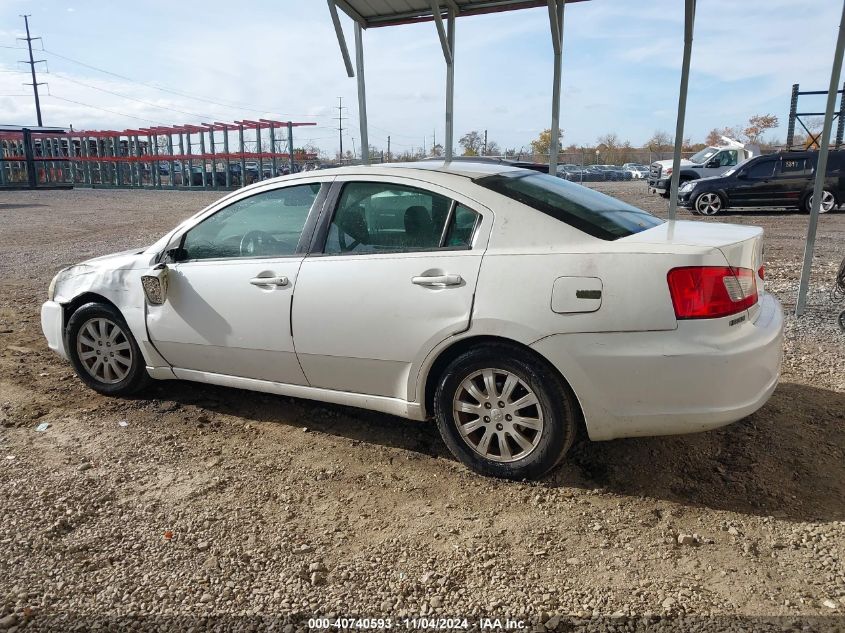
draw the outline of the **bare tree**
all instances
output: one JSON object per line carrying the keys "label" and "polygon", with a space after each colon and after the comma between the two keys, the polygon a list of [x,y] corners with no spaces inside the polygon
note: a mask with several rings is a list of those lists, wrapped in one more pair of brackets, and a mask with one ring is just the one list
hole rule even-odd
{"label": "bare tree", "polygon": [[464,148],[463,156],[479,156],[483,147],[483,136],[477,131],[470,131],[462,136],[459,140],[459,144]]}
{"label": "bare tree", "polygon": [[646,146],[650,151],[669,151],[674,145],[674,138],[667,132],[658,130],[654,132],[653,136],[647,141]]}

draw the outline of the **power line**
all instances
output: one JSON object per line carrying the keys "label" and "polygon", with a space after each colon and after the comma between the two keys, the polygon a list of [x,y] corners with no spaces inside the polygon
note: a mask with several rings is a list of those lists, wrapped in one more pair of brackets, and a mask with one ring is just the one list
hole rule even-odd
{"label": "power line", "polygon": [[153,89],[198,101],[202,101],[208,103],[235,110],[243,110],[261,114],[270,113],[286,117],[316,117],[319,115],[305,114],[284,114],[270,108],[258,109],[233,102],[226,103],[194,95],[180,91],[136,80],[127,76],[104,69],[43,48],[42,50],[49,55],[54,56],[90,69],[127,81]]}
{"label": "power line", "polygon": [[90,108],[95,109],[125,117],[166,126],[170,124],[164,122],[128,114],[121,112],[70,99],[66,98],[50,93],[47,96],[63,101]]}
{"label": "power line", "polygon": [[215,119],[224,118],[217,115],[202,114],[178,109],[160,105],[141,99],[82,82],[54,72],[48,74],[50,74],[64,80],[80,85],[84,87],[102,92],[147,105],[153,107],[160,109],[188,115],[200,119]]}

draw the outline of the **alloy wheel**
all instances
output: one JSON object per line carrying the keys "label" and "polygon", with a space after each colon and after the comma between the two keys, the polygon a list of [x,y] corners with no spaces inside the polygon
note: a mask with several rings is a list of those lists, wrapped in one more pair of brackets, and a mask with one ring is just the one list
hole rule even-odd
{"label": "alloy wheel", "polygon": [[453,398],[453,418],[461,437],[474,451],[486,459],[498,462],[512,462],[525,458],[536,448],[543,434],[544,418],[539,399],[530,386],[513,373],[501,369],[487,368],[474,372],[462,381]]}
{"label": "alloy wheel", "polygon": [[715,193],[703,193],[696,200],[695,207],[697,212],[703,215],[715,215],[722,209],[722,202],[720,196]]}
{"label": "alloy wheel", "polygon": [[[819,212],[822,213],[826,213],[832,210],[835,206],[835,198],[832,192],[825,190],[824,189]],[[808,199],[808,210],[812,210],[813,196],[812,193]]]}
{"label": "alloy wheel", "polygon": [[89,320],[79,329],[76,342],[76,349],[79,360],[87,373],[98,381],[107,384],[117,384],[126,378],[132,365],[133,357],[132,347],[122,328],[113,321],[103,317],[97,317]]}

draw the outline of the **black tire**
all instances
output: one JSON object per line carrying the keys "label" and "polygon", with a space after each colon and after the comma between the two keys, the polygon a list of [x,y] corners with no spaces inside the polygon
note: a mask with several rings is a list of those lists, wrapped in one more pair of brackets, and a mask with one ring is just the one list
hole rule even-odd
{"label": "black tire", "polygon": [[[452,454],[467,467],[483,475],[514,480],[539,478],[560,463],[574,442],[578,429],[578,409],[574,395],[554,369],[545,362],[526,353],[517,347],[503,344],[479,347],[465,352],[452,361],[443,372],[434,395],[434,411],[441,436]],[[524,457],[511,461],[498,461],[485,457],[465,440],[458,428],[460,422],[453,411],[453,404],[466,379],[487,368],[509,373],[530,388],[537,399],[543,422],[541,429],[534,434],[531,440],[533,446]],[[501,458],[500,437],[507,435],[507,429],[500,435],[493,427],[503,428],[494,419],[477,428],[482,434],[493,432]],[[498,392],[494,400],[501,398],[503,389],[497,381]],[[505,438],[504,442],[518,448],[515,440]],[[516,398],[521,387],[517,386],[513,392]],[[502,412],[497,412],[503,423]]]}
{"label": "black tire", "polygon": [[[104,395],[123,396],[136,393],[149,384],[151,380],[146,370],[145,362],[135,339],[120,312],[110,304],[91,302],[80,306],[70,317],[65,333],[65,347],[72,364],[79,378],[90,388]],[[115,382],[109,382],[97,378],[87,367],[80,356],[80,334],[83,329],[96,318],[112,323],[120,332],[115,342],[128,343],[131,354],[125,376]]]}
{"label": "black tire", "polygon": [[660,191],[659,195],[663,198],[666,199],[670,198],[670,190],[668,187],[667,189]]}

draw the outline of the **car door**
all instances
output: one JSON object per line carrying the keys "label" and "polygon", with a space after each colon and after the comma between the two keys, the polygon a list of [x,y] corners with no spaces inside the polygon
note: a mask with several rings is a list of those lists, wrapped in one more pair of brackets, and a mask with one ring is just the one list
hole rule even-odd
{"label": "car door", "polygon": [[160,306],[148,305],[147,322],[150,339],[178,376],[188,377],[185,372],[198,371],[293,384],[307,384],[297,361],[290,329],[290,308],[299,270],[322,199],[321,190],[325,183],[312,181],[304,184],[275,185],[237,199],[203,218],[178,238],[175,262],[168,264],[166,301]]}
{"label": "car door", "polygon": [[413,179],[374,177],[365,179],[339,178],[333,186],[332,198],[321,219],[312,253],[304,260],[298,279],[292,321],[297,355],[310,386],[413,400],[411,370],[441,341],[468,328],[481,260],[492,221],[492,213],[451,191]]}
{"label": "car door", "polygon": [[732,206],[747,207],[757,207],[772,204],[771,199],[777,186],[773,181],[776,165],[779,159],[775,158],[764,158],[741,167],[737,173],[731,187],[726,190],[729,198],[729,202]]}
{"label": "car door", "polygon": [[737,165],[738,159],[738,150],[734,149],[730,150],[726,149],[720,151],[705,163],[704,167],[698,169],[701,177],[707,177],[720,175],[730,168]]}
{"label": "car door", "polygon": [[814,165],[810,157],[802,156],[783,156],[777,165],[773,179],[777,186],[773,194],[776,206],[791,207],[799,206],[804,195],[811,186]]}

